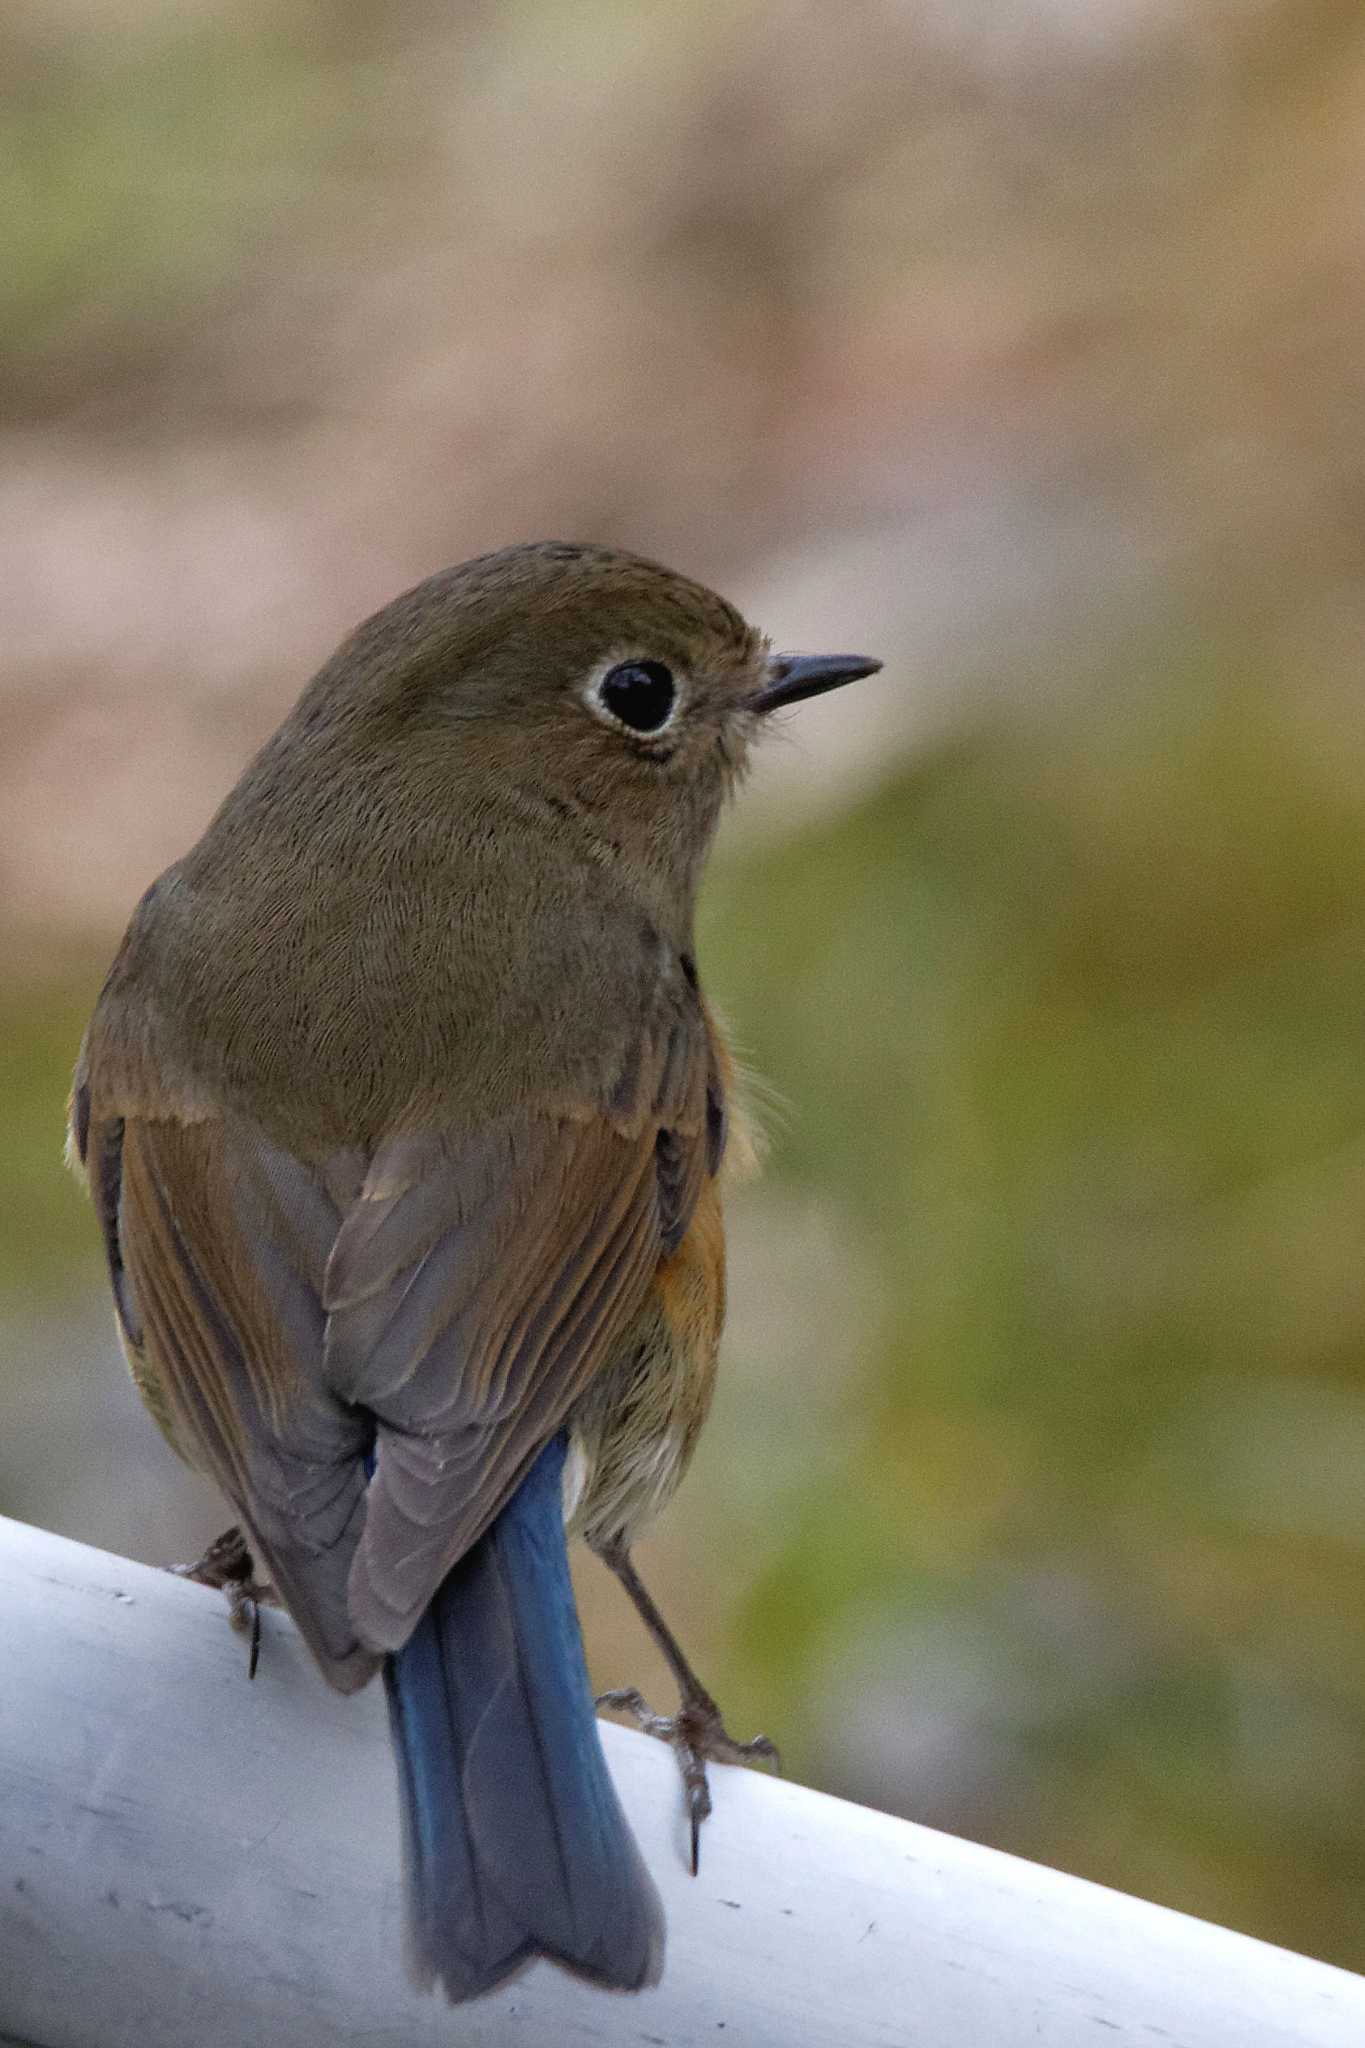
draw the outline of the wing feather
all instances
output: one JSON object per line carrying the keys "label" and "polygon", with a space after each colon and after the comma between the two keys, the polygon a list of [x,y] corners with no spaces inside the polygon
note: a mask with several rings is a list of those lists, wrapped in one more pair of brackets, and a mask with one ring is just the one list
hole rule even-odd
{"label": "wing feather", "polygon": [[[124,1132],[120,1246],[144,1335],[144,1368],[164,1405],[171,1440],[216,1480],[235,1507],[278,1590],[330,1680],[348,1691],[371,1674],[377,1660],[357,1635],[347,1608],[345,1584],[364,1516],[364,1455],[371,1437],[367,1419],[335,1399],[321,1377],[324,1313],[293,1253],[323,1226],[295,1186],[294,1234],[272,1234],[263,1221],[278,1212],[261,1198],[262,1166],[252,1158],[249,1134],[226,1123],[129,1120]],[[314,1207],[328,1199],[314,1183],[309,1196]]]}
{"label": "wing feather", "polygon": [[[393,1274],[389,1287],[402,1303],[353,1385],[378,1423],[377,1462],[351,1584],[351,1610],[366,1640],[389,1648],[401,1645],[447,1572],[508,1500],[545,1442],[555,1433],[644,1299],[663,1253],[652,1139],[622,1137],[600,1122],[583,1120],[520,1133],[513,1147],[522,1172],[416,1255],[414,1275]],[[372,1305],[361,1260],[354,1259],[343,1226],[336,1262],[350,1273],[356,1301]],[[347,1307],[333,1306],[329,1337],[355,1356]]]}
{"label": "wing feather", "polygon": [[683,1234],[715,1157],[715,1052],[698,1006],[686,1022],[674,1011],[638,1051],[627,1104],[547,1103],[469,1127],[396,1132],[373,1148],[300,1159],[240,1114],[212,1110],[201,1093],[148,1105],[146,1086],[119,1085],[118,1061],[93,1047],[78,1079],[78,1113],[127,1348],[140,1389],[176,1446],[222,1485],[326,1675],[343,1690],[364,1682],[383,1651],[401,1646],[451,1567],[499,1513],[638,1314],[662,1262]]}

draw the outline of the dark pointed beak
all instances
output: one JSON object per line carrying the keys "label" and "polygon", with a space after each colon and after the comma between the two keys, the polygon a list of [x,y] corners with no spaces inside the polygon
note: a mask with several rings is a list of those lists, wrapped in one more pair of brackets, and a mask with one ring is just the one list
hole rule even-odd
{"label": "dark pointed beak", "polygon": [[881,661],[873,658],[850,655],[815,656],[784,654],[772,657],[768,665],[768,681],[748,700],[752,709],[765,713],[803,700],[877,673],[882,667]]}

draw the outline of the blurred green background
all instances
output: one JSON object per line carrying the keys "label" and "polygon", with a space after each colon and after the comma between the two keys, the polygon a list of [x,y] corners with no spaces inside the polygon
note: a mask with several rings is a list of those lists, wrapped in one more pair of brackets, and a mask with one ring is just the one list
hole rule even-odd
{"label": "blurred green background", "polygon": [[[727,829],[704,908],[703,967],[774,1104],[767,1175],[734,1204],[733,1308],[721,1396],[691,1478],[640,1558],[740,1735],[765,1726],[800,1778],[1362,1969],[1365,1965],[1365,741],[1359,683],[1365,619],[1365,20],[1355,0],[1009,0],[1007,5],[427,4],[427,0],[21,0],[2,17],[0,380],[0,934],[5,1185],[0,1263],[0,1509],[159,1562],[195,1554],[226,1518],[136,1410],[112,1337],[92,1219],[59,1165],[63,1095],[82,1024],[132,902],[189,840],[311,670],[356,618],[434,567],[509,540],[552,534],[632,545],[719,585],[785,646],[880,652],[885,674],[794,717]],[[595,1673],[667,1693],[618,1592],[588,1563],[579,1574]]]}

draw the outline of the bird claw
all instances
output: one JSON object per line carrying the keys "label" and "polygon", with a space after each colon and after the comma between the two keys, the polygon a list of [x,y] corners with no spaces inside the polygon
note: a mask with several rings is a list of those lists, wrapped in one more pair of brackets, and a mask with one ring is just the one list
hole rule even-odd
{"label": "bird claw", "polygon": [[274,1588],[255,1579],[253,1559],[240,1529],[233,1527],[217,1539],[194,1564],[168,1567],[172,1574],[223,1592],[227,1599],[229,1624],[236,1632],[250,1634],[248,1678],[255,1679],[259,1661],[261,1632],[260,1609],[262,1604],[279,1604]]}
{"label": "bird claw", "polygon": [[729,1736],[715,1702],[706,1694],[684,1698],[674,1716],[655,1714],[637,1688],[618,1688],[597,1696],[596,1706],[629,1714],[643,1732],[672,1746],[682,1781],[690,1835],[690,1865],[693,1876],[698,1874],[701,1826],[713,1810],[706,1769],[708,1761],[743,1765],[765,1760],[781,1771],[780,1754],[775,1744],[763,1734],[742,1742]]}

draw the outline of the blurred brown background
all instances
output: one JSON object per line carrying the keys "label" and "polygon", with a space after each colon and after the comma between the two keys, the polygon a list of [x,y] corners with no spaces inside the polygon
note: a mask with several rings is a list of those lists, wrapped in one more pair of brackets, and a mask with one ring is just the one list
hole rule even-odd
{"label": "blurred brown background", "polygon": [[[887,657],[884,677],[800,713],[731,824],[707,897],[702,958],[740,1038],[783,1102],[767,1178],[736,1206],[733,1310],[722,1395],[691,1480],[642,1557],[739,1733],[766,1726],[802,1779],[1365,1968],[1365,733],[1358,696],[1365,593],[1365,19],[1357,0],[849,0],[849,5],[407,0],[13,0],[2,19],[0,423],[0,933],[5,1191],[0,1267],[0,1509],[156,1561],[192,1555],[226,1518],[136,1411],[112,1337],[92,1220],[58,1163],[64,1089],[83,1020],[134,898],[187,843],[311,670],[356,618],[434,567],[512,539],[552,535],[625,543],[718,584],[786,647],[862,646]],[[591,1565],[580,1574],[595,1673],[665,1691],[620,1595]]]}

